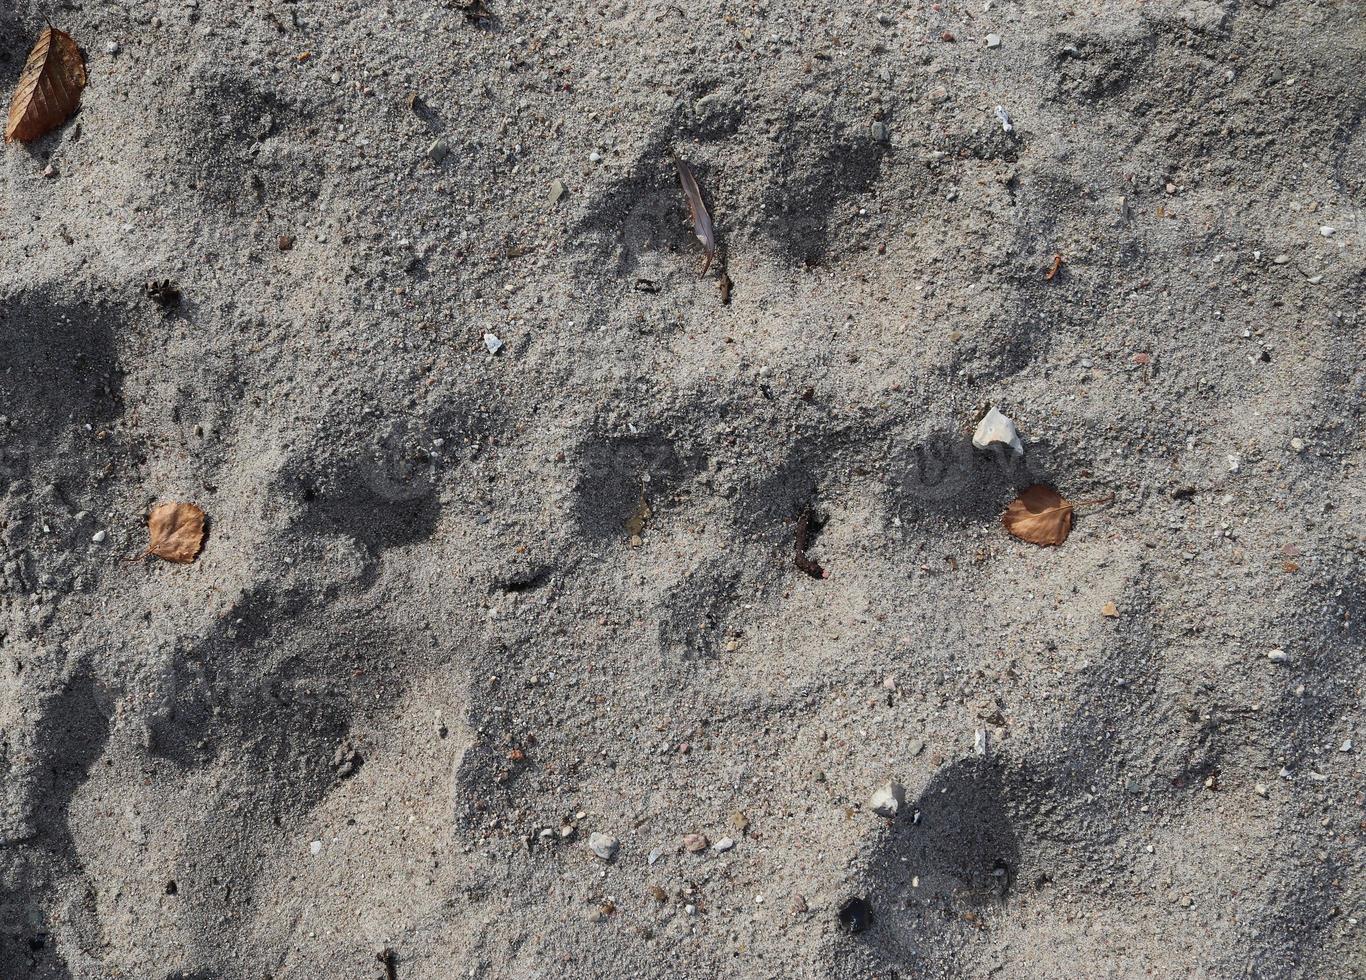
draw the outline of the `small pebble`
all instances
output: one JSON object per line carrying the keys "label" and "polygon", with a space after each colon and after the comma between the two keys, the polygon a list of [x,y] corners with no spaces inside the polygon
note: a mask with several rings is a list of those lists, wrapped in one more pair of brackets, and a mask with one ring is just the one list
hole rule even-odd
{"label": "small pebble", "polygon": [[1320,234],[1324,237],[1330,237],[1336,234],[1337,229],[1334,227],[1325,225],[1320,227]]}
{"label": "small pebble", "polygon": [[869,800],[868,807],[874,814],[886,818],[894,818],[905,801],[905,789],[900,784],[890,781],[875,792]]}
{"label": "small pebble", "polygon": [[309,844],[310,853],[315,856],[320,854],[323,847],[322,840],[314,840]]}
{"label": "small pebble", "polygon": [[491,355],[495,355],[503,348],[504,344],[497,336],[492,333],[486,332],[483,336],[483,341],[488,351]]}
{"label": "small pebble", "polygon": [[875,142],[882,143],[888,142],[889,138],[889,131],[887,126],[881,122],[873,122],[870,127],[870,133],[871,137]]}
{"label": "small pebble", "polygon": [[112,56],[118,54],[120,50],[120,46],[117,41],[110,40],[104,46],[105,53]]}
{"label": "small pebble", "polygon": [[1001,42],[1001,37],[997,34],[991,33],[986,36],[986,46],[989,48],[996,48],[1000,46]]}
{"label": "small pebble", "polygon": [[1301,438],[1295,437],[1290,440],[1290,446],[1293,451],[1297,453],[1302,452],[1305,446],[1304,442]]}
{"label": "small pebble", "polygon": [[589,156],[590,162],[595,163],[601,162],[602,156],[597,150],[590,152]]}
{"label": "small pebble", "polygon": [[734,839],[727,837],[723,837],[716,842],[713,846],[714,850],[720,853],[726,852],[732,849],[735,845]]}
{"label": "small pebble", "polygon": [[706,850],[709,845],[709,840],[704,834],[698,833],[689,833],[683,837],[682,842],[684,849],[691,853],[699,853]]}
{"label": "small pebble", "polygon": [[1266,656],[1272,663],[1285,663],[1289,661],[1289,656],[1283,648],[1273,648],[1267,652]]}
{"label": "small pebble", "polygon": [[842,928],[850,934],[857,934],[863,932],[872,924],[873,918],[872,908],[866,900],[860,897],[854,897],[847,900],[840,908],[838,912],[838,920]]}
{"label": "small pebble", "polygon": [[590,835],[588,842],[588,847],[596,856],[605,861],[611,859],[617,852],[620,842],[614,837],[599,832],[595,832]]}
{"label": "small pebble", "polygon": [[1268,787],[1262,783],[1258,783],[1254,785],[1254,790],[1257,795],[1264,798],[1268,796]]}
{"label": "small pebble", "polygon": [[103,543],[106,539],[108,533],[104,530],[100,530],[93,534],[91,540],[97,544]]}
{"label": "small pebble", "polygon": [[443,138],[437,138],[428,148],[428,156],[435,162],[439,163],[445,159],[449,153],[449,143]]}

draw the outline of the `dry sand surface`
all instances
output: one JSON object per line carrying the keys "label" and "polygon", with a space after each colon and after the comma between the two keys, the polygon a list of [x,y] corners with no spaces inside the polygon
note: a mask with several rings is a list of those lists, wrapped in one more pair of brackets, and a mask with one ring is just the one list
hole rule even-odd
{"label": "dry sand surface", "polygon": [[[984,0],[867,4],[487,0],[487,18],[445,1],[15,0],[0,9],[4,98],[48,17],[86,49],[90,80],[77,115],[48,137],[3,147],[0,247],[0,977],[46,980],[445,980],[449,978],[1345,978],[1366,976],[1363,724],[1366,482],[1363,478],[1366,9],[1354,0]],[[1039,481],[1086,505],[1060,548],[1009,537],[999,517],[1019,490]],[[142,561],[149,505],[177,499],[204,507],[211,532],[193,564]],[[723,254],[704,275],[670,154],[689,160],[710,204]],[[1016,420],[1026,453],[973,450],[969,436],[989,404]],[[875,814],[871,796],[892,780],[905,790],[894,817]],[[795,567],[800,514],[823,579]],[[178,306],[145,294],[151,279],[179,287]]]}

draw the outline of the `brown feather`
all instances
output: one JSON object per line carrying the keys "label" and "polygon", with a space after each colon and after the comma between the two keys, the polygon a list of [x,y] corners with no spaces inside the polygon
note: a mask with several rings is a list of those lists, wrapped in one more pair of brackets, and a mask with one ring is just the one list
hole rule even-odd
{"label": "brown feather", "polygon": [[711,219],[704,202],[700,187],[689,165],[675,154],[673,160],[679,176],[681,186],[689,207],[694,233],[703,247],[705,259],[702,273],[705,274],[717,253],[717,245]]}

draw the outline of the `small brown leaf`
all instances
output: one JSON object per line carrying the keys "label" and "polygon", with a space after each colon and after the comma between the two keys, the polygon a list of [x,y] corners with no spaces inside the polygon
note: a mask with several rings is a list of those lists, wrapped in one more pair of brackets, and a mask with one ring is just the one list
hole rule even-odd
{"label": "small brown leaf", "polygon": [[1027,542],[1043,546],[1057,546],[1065,541],[1072,527],[1073,503],[1065,500],[1054,490],[1041,484],[1035,484],[1022,491],[1017,499],[1011,502],[1002,518],[1005,528],[1013,535]]}
{"label": "small brown leaf", "polygon": [[1119,615],[1119,609],[1113,601],[1107,601],[1102,607],[1101,614],[1108,618],[1117,618]]}
{"label": "small brown leaf", "polygon": [[174,563],[190,563],[196,558],[202,546],[205,533],[205,512],[195,504],[174,502],[157,504],[151,511],[148,522],[150,538],[148,553]]}
{"label": "small brown leaf", "polygon": [[65,33],[48,25],[41,33],[30,54],[22,72],[9,111],[5,140],[31,141],[60,126],[75,111],[81,92],[87,83],[87,75],[82,55],[74,40]]}

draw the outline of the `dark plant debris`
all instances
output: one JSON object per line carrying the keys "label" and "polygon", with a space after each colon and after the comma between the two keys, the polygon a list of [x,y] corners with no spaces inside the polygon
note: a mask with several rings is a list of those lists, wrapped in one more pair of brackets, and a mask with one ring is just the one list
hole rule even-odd
{"label": "dark plant debris", "polygon": [[481,23],[493,19],[493,14],[482,0],[470,0],[459,8],[467,20],[473,23]]}
{"label": "dark plant debris", "polygon": [[143,290],[146,295],[160,306],[167,309],[175,307],[180,304],[182,297],[179,287],[169,279],[148,281],[144,285]]}
{"label": "dark plant debris", "polygon": [[376,956],[377,961],[384,967],[385,973],[384,980],[397,980],[397,957],[395,951],[389,948],[385,948],[379,952]]}
{"label": "dark plant debris", "polygon": [[815,561],[807,557],[806,551],[812,529],[813,517],[811,507],[806,507],[797,519],[796,527],[794,557],[796,567],[801,571],[817,579],[825,579],[829,574]]}

